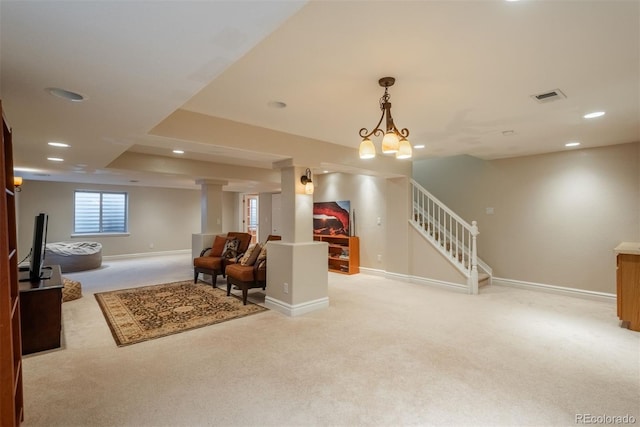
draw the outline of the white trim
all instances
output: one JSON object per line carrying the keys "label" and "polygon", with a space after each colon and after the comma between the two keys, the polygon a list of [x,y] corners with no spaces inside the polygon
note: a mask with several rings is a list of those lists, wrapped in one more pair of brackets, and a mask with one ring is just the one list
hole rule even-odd
{"label": "white trim", "polygon": [[[386,273],[385,270],[380,269],[376,269],[365,267],[359,267],[361,273],[372,275],[380,277],[386,277]],[[336,274],[340,274],[338,273],[333,273]]]}
{"label": "white trim", "polygon": [[111,255],[102,257],[103,260],[113,260],[124,259],[137,258],[157,256],[170,255],[191,254],[191,249],[184,249],[180,250],[171,250],[169,251],[155,252],[135,253],[131,254]]}
{"label": "white trim", "polygon": [[379,270],[364,268],[359,268],[363,274],[369,274],[393,280],[437,287],[464,293],[468,293],[468,285],[443,281],[421,277],[408,275],[399,273],[387,272],[383,270]]}
{"label": "white trim", "polygon": [[468,286],[464,284],[460,284],[451,282],[442,281],[434,279],[429,279],[415,276],[411,276],[409,280],[410,282],[420,284],[442,288],[453,291],[463,293],[468,293]]}
{"label": "white trim", "polygon": [[557,294],[593,300],[608,302],[615,302],[617,298],[615,294],[578,289],[545,284],[502,278],[494,277],[492,279],[492,285],[516,288]]}
{"label": "white trim", "polygon": [[329,308],[329,298],[327,297],[322,298],[294,305],[289,304],[266,295],[264,305],[269,309],[276,311],[288,316],[293,316],[291,317],[302,315],[317,310]]}
{"label": "white trim", "polygon": [[410,282],[412,276],[405,274],[391,272],[387,272],[385,271],[384,277],[389,279],[407,282]]}
{"label": "white trim", "polygon": [[69,238],[74,238],[99,237],[126,237],[130,236],[130,232],[108,232],[104,233],[72,233]]}

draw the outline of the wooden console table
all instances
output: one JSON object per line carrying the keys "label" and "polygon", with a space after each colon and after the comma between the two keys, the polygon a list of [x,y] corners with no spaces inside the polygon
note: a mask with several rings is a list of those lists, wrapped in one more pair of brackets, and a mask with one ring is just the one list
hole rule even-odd
{"label": "wooden console table", "polygon": [[60,347],[61,343],[62,318],[61,311],[63,282],[59,265],[43,267],[43,273],[47,275],[50,270],[51,276],[47,279],[42,279],[37,282],[29,282],[29,271],[19,273],[21,281],[19,283],[21,319],[22,351],[23,355]]}
{"label": "wooden console table", "polygon": [[623,326],[635,331],[640,331],[640,243],[623,242],[614,249],[617,255],[617,314]]}

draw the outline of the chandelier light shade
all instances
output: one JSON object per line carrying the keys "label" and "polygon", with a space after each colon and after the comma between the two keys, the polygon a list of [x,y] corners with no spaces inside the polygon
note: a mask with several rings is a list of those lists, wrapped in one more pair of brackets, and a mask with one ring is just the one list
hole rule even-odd
{"label": "chandelier light shade", "polygon": [[[406,127],[400,130],[395,126],[391,112],[390,96],[387,89],[395,84],[395,78],[391,77],[384,77],[379,80],[379,85],[385,88],[384,94],[379,101],[382,114],[379,121],[374,129],[369,132],[367,128],[361,128],[359,134],[363,139],[360,145],[359,154],[361,159],[370,159],[376,156],[375,147],[370,138],[373,135],[378,136],[383,135],[381,150],[385,154],[395,154],[397,159],[407,159],[412,157],[412,147],[407,138],[409,135],[409,131]],[[381,129],[380,126],[386,116],[385,130]]]}
{"label": "chandelier light shade", "polygon": [[370,139],[366,138],[361,142],[359,150],[359,155],[361,159],[370,159],[375,157],[376,156],[376,152],[375,147],[373,143]]}

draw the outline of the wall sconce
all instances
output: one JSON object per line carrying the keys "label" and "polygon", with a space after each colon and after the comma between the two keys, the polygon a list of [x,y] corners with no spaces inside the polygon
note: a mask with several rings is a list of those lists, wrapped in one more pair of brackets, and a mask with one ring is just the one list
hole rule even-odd
{"label": "wall sconce", "polygon": [[314,185],[311,178],[311,172],[309,168],[307,168],[304,175],[302,175],[300,179],[301,183],[305,186],[305,194],[312,195],[314,191]]}
{"label": "wall sconce", "polygon": [[17,192],[21,192],[21,186],[23,182],[23,178],[18,176],[14,176],[13,180],[14,182],[14,191]]}

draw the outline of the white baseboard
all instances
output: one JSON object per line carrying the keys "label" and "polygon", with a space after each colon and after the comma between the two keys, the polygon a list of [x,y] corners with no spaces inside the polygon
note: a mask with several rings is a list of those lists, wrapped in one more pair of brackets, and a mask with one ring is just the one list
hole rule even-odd
{"label": "white baseboard", "polygon": [[463,293],[469,293],[468,286],[464,284],[461,284],[433,279],[424,278],[415,276],[412,276],[409,281],[415,283],[442,288],[453,291]]}
{"label": "white baseboard", "polygon": [[610,302],[616,302],[616,294],[591,291],[573,288],[564,287],[509,279],[494,277],[492,279],[492,285],[516,288],[537,291],[545,292],[594,300]]}
{"label": "white baseboard", "polygon": [[126,259],[147,257],[167,255],[191,254],[191,249],[183,249],[181,250],[171,250],[169,251],[155,252],[135,253],[131,254],[111,255],[102,257],[103,260],[111,260]]}
{"label": "white baseboard", "polygon": [[468,293],[468,289],[465,284],[461,284],[414,276],[399,273],[387,272],[383,270],[367,268],[361,268],[360,269],[362,273],[369,274],[394,280],[437,287],[464,293]]}
{"label": "white baseboard", "polygon": [[[615,302],[617,298],[615,294],[578,289],[510,279],[494,277],[491,277],[489,286],[494,285],[535,291],[552,293],[586,299],[610,302]],[[422,284],[437,287],[462,293],[469,293],[467,285],[427,278],[397,273],[389,272],[383,270],[360,267],[361,273],[369,274],[394,280]]]}
{"label": "white baseboard", "polygon": [[376,269],[365,267],[360,267],[360,272],[366,274],[382,277],[387,277],[385,271],[381,269]]}
{"label": "white baseboard", "polygon": [[268,296],[266,296],[264,305],[270,309],[292,317],[302,315],[317,310],[329,308],[329,298],[327,297],[305,302],[300,304],[292,305]]}

